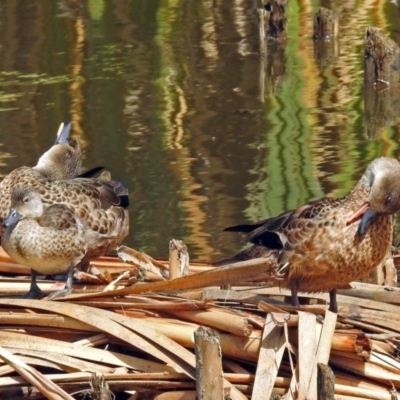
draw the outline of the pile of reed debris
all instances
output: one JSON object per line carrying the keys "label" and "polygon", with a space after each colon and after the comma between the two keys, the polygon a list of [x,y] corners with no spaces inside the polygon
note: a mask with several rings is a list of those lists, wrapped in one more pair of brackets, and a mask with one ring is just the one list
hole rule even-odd
{"label": "pile of reed debris", "polygon": [[[188,259],[173,250],[169,262],[160,262],[123,246],[118,249],[118,257],[104,257],[93,261],[89,272],[77,272],[72,295],[54,301],[17,299],[28,290],[30,270],[13,262],[4,252],[0,252],[0,361],[0,398],[9,399],[158,399],[297,399],[397,399],[400,388],[400,320],[399,315],[400,289],[357,283],[350,289],[339,291],[339,316],[326,310],[326,294],[305,296],[311,300],[299,310],[282,303],[289,292],[276,286],[268,286],[268,269],[261,259],[216,268],[208,265],[189,264]],[[37,281],[43,292],[59,289],[60,282]],[[187,275],[170,279],[167,275],[176,276],[184,269]]]}

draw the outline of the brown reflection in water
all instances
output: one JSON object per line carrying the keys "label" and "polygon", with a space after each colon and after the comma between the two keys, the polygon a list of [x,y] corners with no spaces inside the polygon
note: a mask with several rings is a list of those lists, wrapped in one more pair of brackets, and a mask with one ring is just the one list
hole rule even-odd
{"label": "brown reflection in water", "polygon": [[366,84],[364,88],[365,116],[368,138],[374,138],[379,137],[384,130],[393,125],[399,124],[400,120],[400,85],[392,85],[378,88],[375,84]]}
{"label": "brown reflection in water", "polygon": [[287,60],[286,53],[286,40],[267,40],[265,48],[266,50],[265,54],[260,54],[260,101],[264,102],[266,94],[278,94],[280,87],[288,76],[286,72],[286,64]]}
{"label": "brown reflection in water", "polygon": [[[9,164],[14,168],[21,165],[21,161],[28,163],[33,161],[32,154],[39,151],[41,146],[38,140],[38,132],[45,129],[43,122],[37,116],[36,102],[39,85],[33,84],[25,87],[25,92],[22,96],[18,81],[18,73],[33,74],[40,68],[44,49],[44,39],[43,35],[45,15],[46,10],[42,2],[28,2],[24,4],[18,1],[7,0],[1,2],[0,19],[0,34],[3,44],[0,48],[0,70],[4,73],[14,73],[10,77],[10,84],[2,87],[2,92],[16,96],[12,101],[1,103],[2,108],[11,108],[15,111],[5,113],[0,111],[1,141],[9,151],[19,157],[9,159]],[[25,146],[28,140],[32,146]],[[21,132],[21,135],[15,135],[14,132]]]}
{"label": "brown reflection in water", "polygon": [[71,71],[75,79],[69,84],[69,91],[71,100],[70,107],[70,116],[73,128],[74,134],[78,136],[84,145],[88,145],[88,139],[84,129],[84,120],[85,118],[84,111],[86,104],[85,94],[83,92],[86,81],[83,75],[84,57],[84,49],[86,32],[84,20],[81,15],[77,15],[73,22],[73,37],[71,45],[72,46],[70,63],[71,67]]}
{"label": "brown reflection in water", "polygon": [[[312,20],[317,4],[302,0],[289,7],[288,25],[291,29],[285,46],[273,42],[266,57],[260,59],[256,8],[261,4],[255,0],[218,0],[161,2],[153,0],[116,0],[101,2],[0,0],[0,29],[0,148],[1,174],[24,164],[32,165],[53,140],[60,121],[71,115],[74,130],[86,143],[85,167],[101,164],[112,170],[113,176],[126,178],[132,194],[131,233],[125,243],[156,256],[167,256],[169,238],[174,237],[186,240],[193,259],[218,258],[218,254],[229,255],[241,247],[241,236],[222,233],[223,227],[260,217],[267,217],[324,194],[339,195],[349,190],[372,158],[383,154],[394,155],[400,124],[389,118],[392,127],[374,140],[367,139],[362,100],[362,47],[364,27],[375,22],[376,13],[385,20],[389,4],[376,10],[376,2],[330,1],[320,5],[330,6],[340,13],[340,54],[326,63],[316,60],[311,39]],[[367,119],[374,108],[380,110],[382,99],[375,99],[367,109]],[[386,101],[394,109],[387,114],[395,116],[394,99]],[[61,81],[53,82],[48,78],[60,77]],[[35,74],[47,79],[31,78]],[[10,94],[11,100],[3,101]]]}

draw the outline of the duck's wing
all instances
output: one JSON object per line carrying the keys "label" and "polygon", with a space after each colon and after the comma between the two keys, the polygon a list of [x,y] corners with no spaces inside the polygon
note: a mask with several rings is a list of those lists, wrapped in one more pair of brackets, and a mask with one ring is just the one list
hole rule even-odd
{"label": "duck's wing", "polygon": [[212,263],[213,266],[221,266],[257,258],[263,258],[272,263],[277,260],[279,254],[279,250],[273,250],[265,247],[265,246],[255,244],[241,251],[230,258],[225,259]]}
{"label": "duck's wing", "polygon": [[283,249],[283,243],[279,233],[282,229],[290,220],[295,211],[292,210],[287,212],[283,213],[276,217],[267,219],[251,224],[238,225],[226,228],[224,231],[240,232],[247,233],[245,237],[246,240],[252,243],[266,247],[269,249]]}
{"label": "duck's wing", "polygon": [[43,227],[55,229],[59,230],[63,230],[73,228],[77,226],[77,220],[75,215],[69,208],[64,205],[60,204],[55,204],[45,209],[42,216],[37,220],[38,224]]}
{"label": "duck's wing", "polygon": [[228,231],[236,231],[248,233],[244,238],[250,242],[255,244],[264,246],[270,249],[283,249],[288,241],[306,239],[313,225],[318,224],[326,218],[326,214],[330,212],[335,208],[336,202],[340,202],[340,200],[330,199],[321,199],[302,206],[296,209],[285,212],[275,217],[260,221],[253,224],[235,226],[225,229]]}
{"label": "duck's wing", "polygon": [[97,166],[97,167],[92,168],[78,175],[78,177],[83,178],[91,178],[93,177],[104,169],[105,168],[101,166]]}

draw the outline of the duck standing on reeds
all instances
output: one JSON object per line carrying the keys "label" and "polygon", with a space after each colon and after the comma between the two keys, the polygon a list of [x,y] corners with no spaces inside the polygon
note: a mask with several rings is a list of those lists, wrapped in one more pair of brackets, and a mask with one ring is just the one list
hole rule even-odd
{"label": "duck standing on reeds", "polygon": [[[3,222],[5,231],[2,237],[2,247],[16,261],[32,269],[31,289],[24,298],[41,298],[43,294],[36,284],[37,273],[50,274],[69,272],[65,290],[54,293],[51,298],[63,296],[71,292],[71,288],[73,267],[98,256],[106,254],[117,246],[128,233],[129,223],[127,208],[129,199],[126,187],[120,182],[100,179],[76,178],[69,180],[48,182],[44,180],[37,180],[34,185],[16,185],[11,196],[11,209],[9,215]],[[43,204],[46,197],[47,205]]]}
{"label": "duck standing on reeds", "polygon": [[391,247],[393,230],[392,215],[400,210],[400,164],[396,159],[383,157],[371,162],[361,179],[350,193],[339,199],[325,198],[308,203],[296,209],[282,213],[278,216],[251,224],[228,227],[225,231],[247,232],[246,238],[253,246],[218,264],[220,265],[260,257],[266,257],[275,268],[277,278],[281,280],[281,285],[290,289],[294,306],[299,306],[298,292],[319,292],[328,291],[330,295],[330,311],[337,312],[336,290],[368,274],[378,266],[384,259]]}
{"label": "duck standing on reeds", "polygon": [[[30,265],[30,259],[39,257],[34,248],[26,245],[24,255],[20,254],[18,236],[13,236],[14,227],[25,218],[37,219],[38,224],[45,223],[44,228],[61,229],[65,229],[64,221],[56,221],[57,217],[63,218],[68,214],[77,221],[75,229],[81,224],[84,228],[85,251],[79,261],[81,267],[86,265],[92,259],[106,254],[117,247],[127,235],[129,231],[129,216],[127,208],[129,204],[129,195],[125,184],[119,181],[113,180],[108,172],[104,172],[97,178],[90,178],[79,176],[81,169],[81,151],[79,141],[74,141],[74,146],[60,134],[55,145],[50,148],[39,160],[35,167],[21,167],[9,173],[0,184],[0,220],[3,224],[2,229],[2,245],[6,252],[18,262],[30,267],[35,271],[47,274],[53,274],[54,269],[48,251],[47,258],[42,259],[43,266],[39,270],[36,265]],[[25,192],[29,194],[26,198],[39,196],[44,214],[40,217],[36,214],[34,218],[29,214],[32,210],[27,209],[29,215],[24,217],[23,210],[21,221],[5,220],[10,213],[11,199],[15,190],[19,193],[21,185],[25,188]],[[33,272],[31,289],[26,297],[35,298],[43,296],[36,284],[36,272]],[[53,239],[48,230],[45,236],[42,229],[38,240],[48,241]],[[32,223],[29,230],[24,227],[26,235],[37,235],[39,230],[31,230]],[[76,256],[69,261],[76,266]],[[46,210],[56,204],[61,207]],[[64,263],[60,270],[67,271]],[[29,192],[25,187],[30,187],[33,192]],[[8,232],[6,236],[3,232],[5,228]],[[16,197],[13,202],[19,204]],[[36,199],[32,204],[39,204]],[[21,224],[17,231],[22,231]],[[90,171],[98,171],[98,167]],[[53,244],[52,249],[58,247]],[[67,214],[59,211],[64,210]]]}
{"label": "duck standing on reeds", "polygon": [[49,294],[50,299],[71,293],[72,277],[73,269],[85,256],[90,239],[90,233],[83,224],[67,206],[60,204],[51,205],[45,208],[40,196],[31,186],[19,185],[13,191],[11,201],[11,210],[9,216],[4,220],[3,224],[6,229],[2,238],[3,249],[16,261],[31,268],[32,270],[30,291],[23,297],[30,298],[38,298],[44,296],[36,282],[37,273],[48,274],[55,274],[69,272],[65,289]]}

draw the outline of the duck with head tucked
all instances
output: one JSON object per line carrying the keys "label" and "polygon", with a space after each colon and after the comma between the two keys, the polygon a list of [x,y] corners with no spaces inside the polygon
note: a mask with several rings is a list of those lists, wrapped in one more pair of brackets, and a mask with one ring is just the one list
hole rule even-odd
{"label": "duck with head tucked", "polygon": [[[0,235],[2,234],[3,230],[1,226],[1,222],[7,217],[10,207],[11,194],[15,186],[21,184],[30,185],[38,180],[44,180],[51,181],[71,179],[77,177],[91,177],[103,169],[103,167],[96,167],[82,173],[82,157],[83,153],[80,141],[76,138],[70,139],[71,123],[62,123],[57,133],[57,137],[54,145],[39,158],[36,166],[32,167],[23,166],[14,170],[3,179],[0,183]],[[47,199],[42,199],[45,203]]]}
{"label": "duck with head tucked", "polygon": [[247,233],[246,238],[253,246],[240,252],[231,258],[218,263],[220,265],[260,257],[266,258],[275,268],[277,279],[281,279],[281,285],[291,290],[292,302],[293,306],[299,306],[298,292],[319,292],[328,291],[330,295],[330,311],[337,312],[338,308],[336,296],[337,289],[365,276],[375,269],[385,258],[391,247],[393,230],[392,215],[400,210],[400,163],[394,158],[381,157],[371,162],[360,180],[350,193],[339,199],[325,198],[308,203],[296,209],[285,212],[278,216],[254,223],[226,228],[225,231],[234,231]]}
{"label": "duck with head tucked", "polygon": [[[82,159],[82,152],[81,145],[79,140],[73,140],[69,138],[71,126],[71,123],[62,123],[58,131],[56,140],[54,145],[40,157],[36,166],[32,167],[23,166],[14,170],[3,179],[0,183],[0,223],[7,217],[10,208],[11,194],[17,184],[25,184],[29,185],[39,179],[43,179],[51,181],[57,180],[74,178],[81,173]],[[0,235],[3,231],[0,226]]]}
{"label": "duck with head tucked", "polygon": [[[11,196],[17,186],[21,185],[30,186],[40,197],[44,211],[48,207],[56,204],[65,206],[92,234],[85,235],[86,249],[84,256],[80,262],[80,267],[84,268],[91,259],[106,254],[117,247],[127,235],[129,231],[129,217],[127,208],[129,204],[129,195],[125,184],[119,181],[113,180],[108,172],[104,172],[97,178],[89,178],[92,174],[98,172],[102,167],[95,168],[81,176],[81,158],[82,154],[79,140],[69,140],[69,126],[63,127],[60,131],[55,145],[50,148],[39,160],[35,167],[22,167],[18,168],[5,177],[0,184],[0,222],[4,221],[9,213],[11,205]],[[0,233],[3,234],[5,227],[0,225]],[[10,242],[8,246],[10,250]]]}

